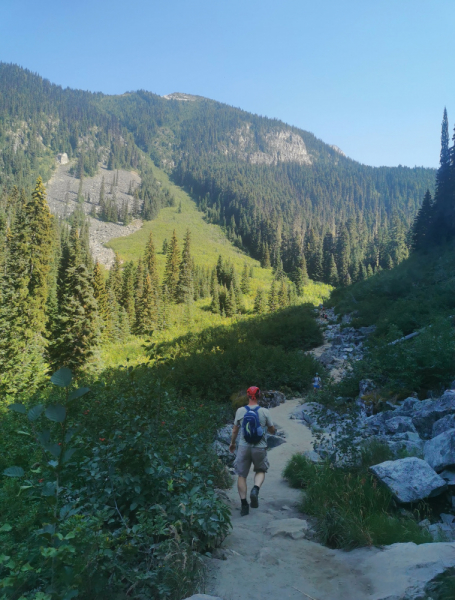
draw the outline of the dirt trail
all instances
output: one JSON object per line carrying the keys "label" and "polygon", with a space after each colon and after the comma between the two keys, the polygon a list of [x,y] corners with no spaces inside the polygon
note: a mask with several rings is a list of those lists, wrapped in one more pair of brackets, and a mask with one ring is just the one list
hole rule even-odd
{"label": "dirt trail", "polygon": [[[240,504],[235,484],[228,493],[232,514],[233,529],[222,545],[227,560],[212,560],[206,593],[227,600],[304,600],[309,597],[318,600],[398,600],[405,591],[430,579],[441,571],[441,564],[455,565],[455,544],[427,544],[419,546],[412,544],[396,544],[385,549],[361,549],[350,552],[330,549],[307,539],[294,539],[288,536],[278,535],[272,537],[267,528],[274,522],[292,518],[304,518],[297,508],[301,492],[289,487],[280,475],[293,453],[311,450],[312,433],[301,422],[288,418],[299,404],[299,400],[292,400],[270,410],[273,421],[286,432],[287,442],[269,452],[270,469],[259,496],[259,509],[250,509],[250,516],[240,517]],[[248,481],[249,492],[253,484],[251,474]]]}

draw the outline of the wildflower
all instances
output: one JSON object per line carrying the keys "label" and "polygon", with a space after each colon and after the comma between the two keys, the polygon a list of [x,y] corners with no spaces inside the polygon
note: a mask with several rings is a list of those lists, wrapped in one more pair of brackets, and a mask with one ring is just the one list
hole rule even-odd
{"label": "wildflower", "polygon": [[105,438],[99,438],[99,440],[104,442],[105,440]]}
{"label": "wildflower", "polygon": [[161,426],[165,425],[165,421],[162,421],[161,424]]}
{"label": "wildflower", "polygon": [[38,482],[41,483],[45,480],[43,479],[39,479]]}

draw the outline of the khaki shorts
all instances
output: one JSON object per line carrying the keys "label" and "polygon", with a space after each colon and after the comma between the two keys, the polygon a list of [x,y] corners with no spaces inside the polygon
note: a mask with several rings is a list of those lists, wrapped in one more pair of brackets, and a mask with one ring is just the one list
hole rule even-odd
{"label": "khaki shorts", "polygon": [[266,473],[269,467],[269,464],[267,456],[267,448],[260,448],[249,446],[238,446],[237,453],[234,464],[236,474],[245,478],[248,476],[251,466],[253,463],[255,473],[260,472]]}

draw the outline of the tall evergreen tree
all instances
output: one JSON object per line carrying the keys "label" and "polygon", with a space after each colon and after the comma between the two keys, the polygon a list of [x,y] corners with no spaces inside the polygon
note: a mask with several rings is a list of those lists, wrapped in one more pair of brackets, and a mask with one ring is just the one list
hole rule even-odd
{"label": "tall evergreen tree", "polygon": [[422,204],[415,218],[412,231],[412,239],[413,249],[420,250],[427,248],[429,246],[430,242],[429,234],[433,226],[432,222],[433,214],[433,207],[432,198],[429,190],[427,190],[424,197]]}
{"label": "tall evergreen tree", "polygon": [[169,296],[172,300],[176,300],[177,289],[179,278],[179,270],[180,262],[178,242],[176,232],[174,229],[167,255],[163,286],[166,286],[168,291]]}
{"label": "tall evergreen tree", "polygon": [[193,263],[191,255],[191,234],[189,229],[187,229],[184,240],[184,244],[179,269],[179,277],[176,292],[176,298],[178,302],[187,304],[190,303],[194,295],[193,278],[192,267]]}
{"label": "tall evergreen tree", "polygon": [[258,289],[255,297],[254,304],[254,309],[253,309],[256,314],[262,314],[266,312],[267,312],[267,300],[266,295],[262,289]]}
{"label": "tall evergreen tree", "polygon": [[441,129],[441,140],[440,163],[436,178],[436,188],[434,202],[434,217],[432,221],[432,238],[433,242],[438,242],[447,238],[450,234],[450,217],[453,210],[453,205],[451,189],[451,164],[450,166],[451,159],[449,145],[449,131],[447,111],[448,110],[444,109],[443,118]]}
{"label": "tall evergreen tree", "polygon": [[146,246],[144,260],[145,267],[148,271],[151,281],[152,289],[158,291],[159,286],[159,282],[156,259],[156,254],[155,247],[153,239],[153,235],[150,230],[149,238]]}
{"label": "tall evergreen tree", "polygon": [[117,303],[121,304],[123,282],[122,277],[121,264],[119,255],[115,252],[114,258],[114,262],[109,272],[107,283],[108,288],[112,289],[116,299]]}
{"label": "tall evergreen tree", "polygon": [[243,294],[248,294],[250,290],[249,272],[248,267],[246,263],[244,263],[242,274],[240,287]]}
{"label": "tall evergreen tree", "polygon": [[134,325],[135,321],[135,284],[136,270],[132,261],[128,262],[123,271],[121,305],[125,310],[128,316],[128,323]]}
{"label": "tall evergreen tree", "polygon": [[270,313],[271,312],[275,311],[278,307],[278,301],[276,289],[276,284],[275,280],[273,280],[271,286],[269,294],[268,303]]}
{"label": "tall evergreen tree", "polygon": [[158,327],[158,307],[156,303],[156,297],[152,287],[151,279],[149,274],[146,270],[144,279],[140,310],[139,312],[140,316],[139,332],[143,335],[151,335]]}
{"label": "tall evergreen tree", "polygon": [[55,369],[64,365],[77,373],[92,362],[96,355],[100,339],[99,320],[97,305],[94,295],[93,281],[85,263],[78,230],[74,227],[71,231],[68,268],[66,272],[62,299],[51,349],[52,362]]}

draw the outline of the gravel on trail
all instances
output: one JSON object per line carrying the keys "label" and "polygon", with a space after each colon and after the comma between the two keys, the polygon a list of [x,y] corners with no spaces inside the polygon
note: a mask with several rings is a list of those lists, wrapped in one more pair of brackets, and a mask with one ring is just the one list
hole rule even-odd
{"label": "gravel on trail", "polygon": [[[300,405],[301,399],[295,399],[270,409],[272,420],[286,433],[286,442],[269,452],[270,468],[260,492],[258,509],[251,509],[248,516],[240,518],[240,503],[235,483],[227,493],[227,502],[231,508],[233,530],[209,561],[209,574],[205,593],[227,600],[304,600],[309,597],[318,600],[396,600],[402,598],[417,598],[424,585],[445,569],[455,566],[455,543],[412,544],[396,544],[383,548],[362,548],[349,552],[330,549],[314,541],[310,524],[298,508],[302,492],[289,487],[282,477],[283,470],[294,453],[312,450],[312,434],[309,428],[299,420],[290,418]],[[253,485],[253,474],[248,479],[248,495]]]}

